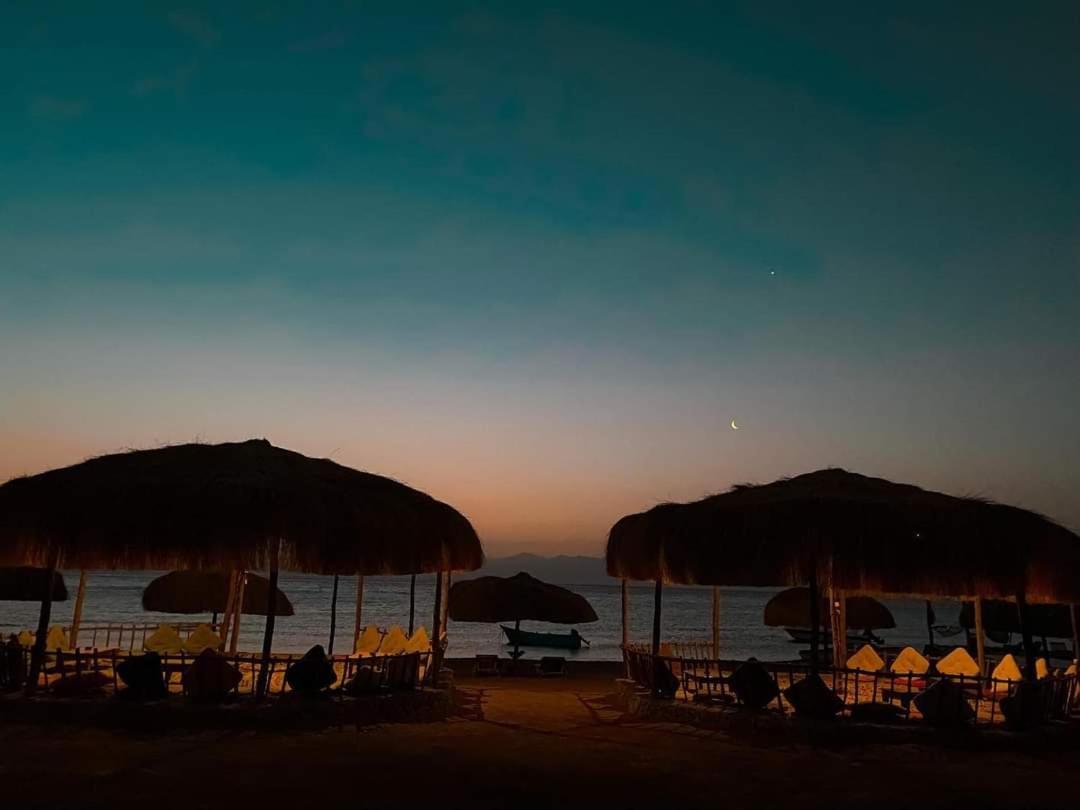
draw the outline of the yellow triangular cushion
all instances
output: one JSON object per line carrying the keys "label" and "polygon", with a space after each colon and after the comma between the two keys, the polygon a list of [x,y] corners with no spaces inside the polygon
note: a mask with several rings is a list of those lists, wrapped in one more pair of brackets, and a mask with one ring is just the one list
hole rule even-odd
{"label": "yellow triangular cushion", "polygon": [[425,628],[422,625],[408,640],[406,647],[406,652],[428,652],[431,648],[431,644],[430,639]]}
{"label": "yellow triangular cushion", "polygon": [[910,674],[921,675],[926,673],[929,669],[929,664],[928,660],[912,647],[908,646],[902,650],[894,661],[890,669],[894,674]]}
{"label": "yellow triangular cushion", "polygon": [[407,644],[407,639],[401,627],[395,624],[387,633],[379,649],[379,655],[395,655],[405,651]]}
{"label": "yellow triangular cushion", "polygon": [[46,650],[66,650],[70,649],[70,644],[67,636],[61,627],[55,625],[50,627],[46,639]]}
{"label": "yellow triangular cushion", "polygon": [[173,626],[161,625],[144,643],[144,650],[160,653],[179,653],[183,648],[183,643],[177,631]]}
{"label": "yellow triangular cushion", "polygon": [[936,668],[939,673],[948,675],[972,677],[980,674],[978,665],[965,648],[957,647],[937,662]]}
{"label": "yellow triangular cushion", "polygon": [[1035,663],[1036,669],[1036,677],[1040,680],[1045,678],[1048,676],[1049,672],[1048,664],[1045,658],[1038,658]]}
{"label": "yellow triangular cushion", "polygon": [[372,655],[378,650],[382,640],[382,635],[376,625],[368,625],[364,629],[357,641],[354,653],[360,655]]}
{"label": "yellow triangular cushion", "polygon": [[847,660],[847,668],[869,672],[876,672],[884,669],[884,662],[871,645],[865,644],[853,655]]}
{"label": "yellow triangular cushion", "polygon": [[206,649],[218,650],[222,647],[223,643],[222,639],[206,624],[200,624],[188,637],[183,643],[183,650],[197,655]]}
{"label": "yellow triangular cushion", "polygon": [[1077,673],[1077,661],[1071,662],[1065,671],[1065,676],[1075,676]]}
{"label": "yellow triangular cushion", "polygon": [[[995,680],[1016,682],[1022,680],[1022,674],[1013,655],[1007,654],[1001,660],[992,672],[991,677]],[[1005,684],[999,685],[1004,688]]]}
{"label": "yellow triangular cushion", "polygon": [[23,630],[18,635],[18,641],[21,646],[25,647],[29,647],[33,646],[35,637],[31,631],[27,630]]}

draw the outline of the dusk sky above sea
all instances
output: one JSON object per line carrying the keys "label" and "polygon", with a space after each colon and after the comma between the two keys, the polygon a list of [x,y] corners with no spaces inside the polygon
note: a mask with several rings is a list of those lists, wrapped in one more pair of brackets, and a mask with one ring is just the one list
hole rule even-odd
{"label": "dusk sky above sea", "polygon": [[1075,3],[707,3],[427,4],[313,3],[0,3],[0,481],[123,448],[264,437],[276,444],[400,479],[456,506],[474,522],[489,552],[601,553],[610,525],[624,513],[828,466],[1029,506],[1080,530],[1080,7]]}

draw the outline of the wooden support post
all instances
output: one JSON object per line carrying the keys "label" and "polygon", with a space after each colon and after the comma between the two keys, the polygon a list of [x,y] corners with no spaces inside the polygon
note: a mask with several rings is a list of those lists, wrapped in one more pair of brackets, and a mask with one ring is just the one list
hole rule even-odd
{"label": "wooden support post", "polygon": [[1074,603],[1070,605],[1070,611],[1073,639],[1073,660],[1080,662],[1080,621],[1078,621],[1078,606]]}
{"label": "wooden support post", "polygon": [[339,583],[339,577],[336,573],[333,577],[331,603],[329,638],[327,652],[329,656],[333,656],[334,645],[336,633],[336,611]]}
{"label": "wooden support post", "polygon": [[654,670],[653,683],[654,681],[653,693],[654,697],[660,697],[660,675],[664,665],[659,659],[661,640],[662,591],[663,585],[661,577],[655,580],[652,640],[652,651]]}
{"label": "wooden support post", "polygon": [[70,644],[73,649],[78,649],[78,638],[81,622],[86,591],[86,570],[81,568],[76,598],[74,606],[70,632]]}
{"label": "wooden support post", "polygon": [[448,635],[449,607],[449,601],[451,585],[451,578],[452,572],[448,569],[445,573],[445,580],[443,590],[442,610],[441,619],[441,624],[444,635]]}
{"label": "wooden support post", "polygon": [[441,654],[441,627],[443,592],[443,571],[437,570],[435,579],[436,581],[433,614],[432,653],[432,669],[433,673],[432,684],[437,683]]}
{"label": "wooden support post", "polygon": [[973,603],[975,628],[977,660],[980,676],[984,677],[987,676],[985,654],[985,640],[983,624],[983,604],[981,596],[976,596]]}
{"label": "wooden support post", "polygon": [[1026,602],[1025,593],[1017,593],[1017,604],[1025,657],[1024,675],[1026,680],[1033,682],[1037,681],[1036,672],[1036,654],[1030,626],[1028,606]]}
{"label": "wooden support post", "polygon": [[361,574],[357,576],[356,601],[355,607],[354,630],[353,650],[354,652],[362,631],[362,612],[364,584],[364,578]]}
{"label": "wooden support post", "polygon": [[408,623],[408,636],[410,637],[414,634],[415,614],[416,580],[416,574],[412,574],[410,578],[409,622]]}
{"label": "wooden support post", "polygon": [[622,645],[624,648],[628,645],[629,639],[629,602],[628,581],[624,577],[621,581],[621,606],[622,628]]}
{"label": "wooden support post", "polygon": [[712,655],[714,659],[719,659],[720,643],[720,611],[721,597],[719,585],[712,588],[711,638],[712,644]]}
{"label": "wooden support post", "polygon": [[810,605],[810,628],[811,632],[810,649],[810,675],[817,676],[819,669],[818,652],[820,624],[820,598],[815,567],[810,576],[808,586]]}
{"label": "wooden support post", "polygon": [[46,641],[51,617],[53,584],[53,579],[59,563],[59,547],[55,546],[51,551],[45,579],[46,583],[46,588],[40,609],[37,633],[31,654],[30,673],[25,689],[26,694],[31,694],[36,690],[45,656]]}
{"label": "wooden support post", "polygon": [[237,577],[238,572],[234,570],[230,570],[229,574],[227,598],[221,624],[217,629],[218,634],[222,639],[223,645],[222,647],[223,651],[227,648],[229,632],[232,620],[232,613],[236,599],[236,593],[238,585]]}
{"label": "wooden support post", "polygon": [[243,610],[246,589],[247,571],[239,571],[237,574],[237,592],[232,621],[232,629],[229,648],[230,654],[234,655],[237,653],[240,634],[241,617]]}
{"label": "wooden support post", "polygon": [[262,651],[261,664],[256,693],[256,697],[259,701],[264,698],[269,686],[270,663],[272,648],[272,643],[275,625],[280,541],[275,539],[271,544],[270,555],[269,588],[267,600],[267,612]]}

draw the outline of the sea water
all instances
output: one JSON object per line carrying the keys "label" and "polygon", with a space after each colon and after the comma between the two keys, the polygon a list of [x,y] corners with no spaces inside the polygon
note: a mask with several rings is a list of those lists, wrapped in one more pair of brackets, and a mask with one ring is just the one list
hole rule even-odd
{"label": "sea water", "polygon": [[[767,662],[797,659],[799,646],[792,642],[782,628],[766,627],[762,618],[765,604],[779,588],[724,588],[721,592],[721,657],[739,660],[754,656]],[[301,653],[315,644],[328,646],[332,577],[282,572],[279,585],[294,606],[295,616],[277,618],[274,639],[275,650]],[[89,571],[82,624],[183,622],[211,618],[147,612],[141,608],[142,589],[161,572],[129,572]],[[598,621],[576,627],[589,644],[578,651],[552,652],[581,660],[616,660],[621,658],[621,606],[619,582],[612,580],[612,584],[565,586],[588,599],[598,616]],[[703,641],[710,640],[711,589],[669,586],[664,589],[662,601],[662,630],[664,640]],[[387,627],[397,624],[408,630],[410,577],[365,577],[361,622]],[[467,658],[479,653],[498,653],[506,650],[505,637],[497,624],[450,622],[448,628],[449,656]],[[927,641],[925,602],[907,599],[881,599],[891,610],[898,627],[876,632],[891,645],[913,644],[920,649]],[[645,642],[651,638],[654,587],[649,583],[630,587],[630,639]],[[356,593],[356,577],[340,577],[335,652],[347,652],[352,644]],[[0,633],[36,628],[40,604],[0,601]],[[417,576],[414,625],[431,629],[434,598],[434,576]],[[240,649],[254,651],[261,649],[264,619],[258,616],[243,616]],[[65,572],[70,599],[53,605],[53,624],[69,624],[79,572]],[[934,602],[938,623],[957,625],[958,602]],[[571,627],[524,621],[521,628],[546,632],[568,632]],[[962,643],[963,636],[938,641]]]}

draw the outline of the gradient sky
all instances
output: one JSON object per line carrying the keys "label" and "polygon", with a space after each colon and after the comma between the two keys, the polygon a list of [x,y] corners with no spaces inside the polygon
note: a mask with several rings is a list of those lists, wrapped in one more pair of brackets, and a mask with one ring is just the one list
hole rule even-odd
{"label": "gradient sky", "polygon": [[0,479],[127,447],[254,437],[396,477],[452,503],[472,518],[490,551],[600,552],[610,523],[626,512],[831,465],[1030,506],[1080,529],[1080,14],[1075,3],[886,4],[856,2],[822,13],[817,4],[581,3],[511,13],[509,3],[435,8],[425,17],[394,14],[401,4],[0,3]]}

